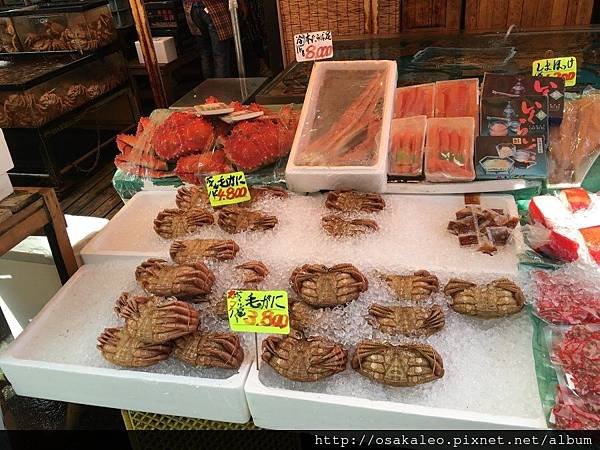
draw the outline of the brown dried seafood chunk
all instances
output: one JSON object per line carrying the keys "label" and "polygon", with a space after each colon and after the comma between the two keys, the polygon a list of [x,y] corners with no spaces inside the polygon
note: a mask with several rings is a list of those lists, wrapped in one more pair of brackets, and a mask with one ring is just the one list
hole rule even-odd
{"label": "brown dried seafood chunk", "polygon": [[160,259],[149,259],[137,267],[135,274],[137,281],[145,291],[160,296],[174,296],[178,298],[191,299],[208,294],[210,292],[215,279],[214,274],[202,263],[198,263],[179,265],[171,265],[167,261]]}
{"label": "brown dried seafood chunk", "polygon": [[382,384],[399,387],[413,386],[433,381],[444,376],[444,370],[442,358],[430,345],[417,343],[413,344],[393,345],[388,342],[367,341],[359,342],[351,361],[352,368],[364,376]]}
{"label": "brown dried seafood chunk", "polygon": [[328,307],[346,304],[358,298],[360,294],[368,289],[368,280],[357,268],[350,264],[338,264],[332,267],[319,264],[306,264],[295,269],[291,275],[290,282],[295,292],[309,305],[315,307]]}
{"label": "brown dried seafood chunk", "polygon": [[227,369],[238,369],[244,360],[244,352],[238,335],[233,333],[221,332],[208,333],[202,332],[197,332],[180,338],[175,341],[174,356],[188,364],[198,367],[215,367]]}
{"label": "brown dried seafood chunk", "polygon": [[160,236],[166,239],[171,239],[195,233],[204,225],[210,225],[214,223],[214,217],[210,212],[201,208],[192,208],[190,209],[166,209],[160,212],[154,221],[154,230]]}
{"label": "brown dried seafood chunk", "polygon": [[189,240],[177,240],[172,243],[170,247],[170,256],[173,261],[180,264],[186,264],[203,261],[205,259],[213,259],[221,261],[234,259],[240,248],[234,240],[208,239],[191,239]]}
{"label": "brown dried seafood chunk", "polygon": [[284,377],[294,381],[313,382],[328,377],[345,370],[347,363],[347,352],[342,345],[320,336],[314,336],[305,338],[299,333],[292,333],[286,337],[270,336],[262,341],[262,359],[278,373]]}
{"label": "brown dried seafood chunk", "polygon": [[144,343],[136,339],[125,332],[123,328],[106,328],[98,338],[98,348],[105,359],[113,364],[124,367],[145,367],[153,365],[168,358],[172,351],[172,346],[170,343],[156,344],[150,344]]}
{"label": "brown dried seafood chunk", "polygon": [[204,207],[211,206],[206,188],[202,186],[182,186],[177,190],[176,199],[176,204],[178,208],[184,209],[188,209],[196,207]]}
{"label": "brown dried seafood chunk", "polygon": [[367,212],[373,212],[385,209],[385,202],[380,194],[374,193],[368,193],[350,190],[339,190],[328,193],[325,204],[327,208],[333,209],[345,212],[354,212],[358,211]]}
{"label": "brown dried seafood chunk", "polygon": [[314,324],[317,319],[317,317],[321,312],[301,301],[295,300],[290,300],[289,304],[289,308],[290,328],[303,332],[308,328]]}
{"label": "brown dried seafood chunk", "polygon": [[199,314],[192,306],[173,297],[169,298],[150,296],[131,296],[124,292],[117,301],[114,309],[119,317],[125,320],[125,330],[132,337],[144,343],[164,343],[193,332],[198,328],[200,321]]}
{"label": "brown dried seafood chunk", "polygon": [[384,275],[385,280],[399,300],[408,300],[419,301],[427,298],[439,290],[439,282],[436,276],[425,270],[420,270],[411,275]]}
{"label": "brown dried seafood chunk", "polygon": [[506,278],[497,279],[487,284],[479,286],[477,284],[464,280],[453,278],[448,283],[444,289],[444,293],[452,298],[450,305],[453,310],[459,313],[474,316],[485,318],[493,318],[506,316],[517,313],[523,309],[525,298],[520,288],[513,282]]}
{"label": "brown dried seafood chunk", "polygon": [[243,284],[253,284],[262,282],[268,275],[269,271],[263,262],[254,260],[239,265],[235,267],[237,269],[241,271]]}
{"label": "brown dried seafood chunk", "polygon": [[276,217],[260,211],[254,211],[244,208],[228,206],[221,209],[219,213],[217,222],[220,228],[229,233],[233,234],[245,231],[261,231],[274,228],[278,221]]}
{"label": "brown dried seafood chunk", "polygon": [[379,227],[375,221],[370,219],[345,219],[339,216],[331,214],[323,217],[321,222],[323,229],[330,235],[336,237],[345,237],[358,235],[367,233],[377,231]]}
{"label": "brown dried seafood chunk", "polygon": [[369,324],[383,332],[392,335],[419,336],[429,336],[441,330],[445,324],[444,314],[440,306],[436,305],[430,307],[410,306],[406,307],[400,306],[385,306],[378,304],[374,304],[369,307],[369,313],[372,317],[368,319]]}

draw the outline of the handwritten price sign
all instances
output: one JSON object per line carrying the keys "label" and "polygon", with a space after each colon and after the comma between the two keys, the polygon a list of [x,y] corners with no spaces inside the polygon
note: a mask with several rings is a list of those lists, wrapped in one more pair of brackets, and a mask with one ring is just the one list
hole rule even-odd
{"label": "handwritten price sign", "polygon": [[573,86],[576,84],[577,66],[577,62],[574,56],[566,57],[552,58],[537,60],[532,63],[532,76],[543,76],[560,77],[565,80],[565,86]]}
{"label": "handwritten price sign", "polygon": [[289,319],[287,291],[259,291],[237,290],[229,290],[227,293],[227,305],[230,328],[236,332],[247,332],[277,334],[289,334],[290,330]]}
{"label": "handwritten price sign", "polygon": [[298,62],[318,60],[332,58],[333,56],[333,44],[331,31],[318,31],[316,32],[303,33],[294,35],[294,43],[296,59]]}
{"label": "handwritten price sign", "polygon": [[206,177],[205,182],[210,202],[213,207],[233,204],[248,201],[251,199],[250,193],[246,181],[245,176],[243,172],[234,172],[232,173],[221,174]]}

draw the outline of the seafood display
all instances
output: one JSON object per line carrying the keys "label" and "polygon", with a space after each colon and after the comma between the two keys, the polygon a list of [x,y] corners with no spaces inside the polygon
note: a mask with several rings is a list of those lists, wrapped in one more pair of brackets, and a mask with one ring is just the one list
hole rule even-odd
{"label": "seafood display", "polygon": [[202,153],[208,152],[212,148],[214,136],[213,126],[203,118],[190,113],[175,111],[170,114],[162,123],[157,126],[154,132],[150,143],[159,158],[168,161],[176,160],[182,156],[197,152]]}
{"label": "seafood display", "polygon": [[382,276],[388,285],[398,299],[403,300],[420,301],[426,299],[439,290],[439,282],[436,276],[425,270],[419,270],[410,275],[405,275],[389,274]]}
{"label": "seafood display", "polygon": [[389,161],[388,174],[397,176],[414,177],[421,176],[423,171],[423,163],[425,140],[427,125],[427,116],[418,116],[396,119],[392,120],[390,145],[389,152]]}
{"label": "seafood display", "polygon": [[294,381],[313,382],[323,379],[344,371],[347,364],[347,352],[341,345],[321,336],[313,336],[306,338],[299,333],[292,332],[290,335],[282,337],[274,336],[267,337],[262,343],[262,360],[268,364],[278,373],[284,377]]}
{"label": "seafood display", "polygon": [[154,221],[154,229],[159,236],[166,239],[171,239],[196,233],[202,226],[214,224],[214,217],[210,211],[200,208],[193,208],[189,209],[167,209],[160,212]]}
{"label": "seafood display", "polygon": [[173,265],[162,259],[149,259],[138,266],[135,272],[135,277],[137,281],[144,290],[155,295],[162,296],[173,296],[179,298],[192,300],[200,296],[204,296],[210,292],[215,279],[214,275],[203,263],[199,262],[191,264]]}
{"label": "seafood display", "polygon": [[478,285],[472,282],[454,278],[448,282],[444,289],[444,293],[453,299],[450,303],[451,308],[458,313],[485,318],[493,318],[502,317],[517,313],[524,308],[525,298],[520,288],[513,282],[507,278],[498,279],[484,285]]}
{"label": "seafood display", "polygon": [[446,118],[471,117],[474,119],[474,123],[478,123],[479,117],[479,81],[477,77],[470,79],[436,81],[435,86],[434,102],[435,104],[435,117]]}
{"label": "seafood display", "polygon": [[360,374],[377,382],[396,387],[411,386],[431,382],[443,377],[444,373],[443,361],[440,355],[429,344],[412,344],[394,345],[386,342],[368,341],[362,341],[357,347],[351,359],[352,368]]}
{"label": "seafood display", "polygon": [[369,219],[351,219],[349,220],[337,215],[332,215],[323,216],[321,223],[324,230],[330,235],[336,237],[348,237],[377,231],[379,228],[376,221]]}
{"label": "seafood display", "polygon": [[7,17],[0,17],[0,52],[5,53],[3,52],[9,53],[18,52],[22,51],[22,47],[18,36],[16,32],[11,18]]}
{"label": "seafood display", "polygon": [[427,117],[434,117],[434,83],[409,86],[396,88],[395,94],[394,113],[394,119],[401,118],[405,118],[423,115]]}
{"label": "seafood display", "polygon": [[311,326],[318,320],[319,310],[312,307],[301,301],[295,300],[289,300],[289,311],[290,325],[291,329],[303,332],[309,327]]}
{"label": "seafood display", "polygon": [[426,180],[432,182],[445,182],[472,181],[475,177],[475,171],[473,162],[474,148],[475,121],[470,117],[441,118],[436,117],[428,119],[427,124],[425,155],[425,172]]}
{"label": "seafood display", "polygon": [[126,367],[145,367],[153,365],[168,358],[171,354],[173,349],[171,343],[155,344],[144,343],[131,336],[122,328],[106,328],[98,338],[98,348],[105,359],[110,362],[116,365]]}
{"label": "seafood display", "polygon": [[419,336],[428,336],[439,331],[444,327],[445,321],[444,314],[440,306],[436,305],[429,307],[410,306],[406,307],[398,306],[385,306],[378,304],[374,304],[369,307],[369,313],[372,317],[368,319],[369,324],[378,329],[384,333],[392,335]]}
{"label": "seafood display", "polygon": [[245,208],[240,208],[236,206],[229,206],[219,210],[217,222],[218,226],[227,233],[234,234],[246,231],[262,231],[274,228],[278,221],[276,216],[269,215],[260,211],[249,210]]}
{"label": "seafood display", "polygon": [[501,209],[485,209],[478,205],[467,205],[455,213],[456,220],[449,221],[447,230],[458,237],[460,246],[477,246],[478,251],[491,255],[498,251],[498,247],[507,245],[512,234],[519,222],[518,217],[513,217]]}
{"label": "seafood display", "polygon": [[[200,207],[211,206],[205,186],[183,186],[178,189],[176,197],[176,203],[179,209],[188,209],[192,207]],[[251,197],[249,201],[237,204],[237,206],[248,206],[259,202],[263,199],[271,197],[280,198],[287,198],[288,194],[286,190],[280,187],[266,186],[250,186],[249,190]]]}
{"label": "seafood display", "polygon": [[242,283],[245,284],[254,284],[262,282],[266,278],[269,273],[268,269],[263,262],[259,261],[249,261],[234,267],[241,271]]}
{"label": "seafood display", "polygon": [[174,342],[174,350],[173,355],[186,363],[198,367],[217,367],[225,369],[238,369],[244,360],[244,351],[239,336],[234,333],[216,332],[210,333],[200,332],[196,332],[180,338]]}
{"label": "seafood display", "polygon": [[380,194],[362,192],[351,190],[337,190],[328,193],[325,204],[326,208],[337,210],[343,212],[374,212],[382,210],[385,208],[385,202]]}
{"label": "seafood display", "polygon": [[176,240],[171,244],[169,252],[171,259],[178,264],[190,264],[202,261],[206,259],[213,259],[221,261],[234,259],[240,248],[233,240],[209,239],[192,239],[190,240]]}
{"label": "seafood display", "polygon": [[328,307],[346,304],[358,298],[360,294],[368,289],[368,280],[357,268],[350,264],[339,264],[329,267],[319,264],[306,264],[295,269],[290,278],[290,283],[294,291],[309,305],[315,307]]}

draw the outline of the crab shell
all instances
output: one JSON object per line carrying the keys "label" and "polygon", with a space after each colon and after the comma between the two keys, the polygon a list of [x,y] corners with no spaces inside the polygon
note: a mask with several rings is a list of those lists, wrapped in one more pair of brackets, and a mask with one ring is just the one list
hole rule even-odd
{"label": "crab shell", "polygon": [[346,304],[358,298],[360,294],[368,289],[368,280],[357,268],[350,264],[340,264],[330,267],[318,264],[306,264],[295,269],[290,278],[290,282],[294,290],[304,302],[314,307],[329,307]]}
{"label": "crab shell", "polygon": [[242,272],[242,280],[243,284],[254,284],[262,282],[267,277],[269,273],[268,269],[262,261],[252,260],[234,267]]}
{"label": "crab shell", "polygon": [[293,381],[314,382],[323,379],[345,370],[347,363],[347,352],[342,345],[320,336],[305,338],[298,334],[293,333],[285,337],[271,336],[262,341],[262,360],[271,366],[280,375]]}
{"label": "crab shell", "polygon": [[207,239],[193,239],[189,240],[177,240],[172,243],[170,247],[170,256],[173,261],[179,264],[188,264],[202,261],[205,259],[213,259],[221,261],[234,259],[240,248],[233,240]]}
{"label": "crab shell", "polygon": [[166,209],[160,212],[154,221],[154,229],[158,235],[166,239],[171,239],[195,233],[204,225],[212,225],[214,222],[214,217],[209,211],[201,208],[192,208],[187,210],[179,209]]}
{"label": "crab shell", "polygon": [[212,125],[206,120],[192,113],[176,111],[169,115],[166,120],[156,127],[151,139],[151,145],[158,156],[162,159],[169,161],[191,153],[201,153],[206,152],[211,149],[214,139],[214,131]]}
{"label": "crab shell", "polygon": [[387,283],[399,300],[409,300],[418,301],[423,300],[439,290],[439,282],[436,276],[424,270],[420,270],[411,275],[385,275],[384,278]]}
{"label": "crab shell", "polygon": [[374,193],[367,193],[350,190],[340,190],[331,192],[328,194],[325,204],[327,208],[333,209],[345,212],[375,212],[384,209],[386,205],[381,195]]}
{"label": "crab shell", "polygon": [[233,333],[220,332],[210,333],[197,332],[180,338],[175,341],[174,356],[188,364],[198,367],[216,367],[226,369],[238,369],[244,360],[244,352],[238,335]]}
{"label": "crab shell", "polygon": [[442,358],[430,345],[417,343],[413,344],[393,345],[389,343],[368,340],[358,344],[351,361],[352,368],[362,375],[375,381],[384,384],[397,387],[413,386],[433,381],[444,376],[444,370]]}
{"label": "crab shell", "polygon": [[143,289],[148,292],[160,296],[172,296],[185,299],[193,299],[210,293],[213,284],[215,279],[214,275],[203,263],[199,262],[191,264],[175,265],[170,265],[167,261],[160,259],[149,259],[137,267],[135,274],[136,279]]}
{"label": "crab shell", "polygon": [[219,213],[217,222],[220,228],[229,233],[233,234],[245,231],[261,231],[274,228],[278,221],[276,217],[264,213],[260,211],[252,211],[245,208],[228,206],[221,209]]}
{"label": "crab shell", "polygon": [[402,306],[385,306],[378,304],[374,304],[369,307],[369,313],[372,317],[368,319],[368,323],[384,333],[392,335],[419,336],[429,336],[441,330],[445,324],[444,314],[440,306],[436,305],[429,308],[425,307],[413,306],[404,307]]}
{"label": "crab shell", "polygon": [[144,343],[155,344],[164,343],[191,333],[198,329],[200,321],[198,312],[188,304],[173,297],[167,298],[151,296],[131,296],[124,292],[117,301],[114,309],[118,316],[125,320],[125,331],[132,337]]}
{"label": "crab shell", "polygon": [[331,214],[323,217],[321,222],[324,230],[330,235],[336,237],[348,237],[367,233],[377,231],[379,227],[375,221],[370,219],[345,219],[339,216]]}
{"label": "crab shell", "polygon": [[314,308],[301,301],[295,300],[289,300],[289,311],[290,327],[295,330],[302,332],[306,331],[310,327],[317,321],[321,313],[321,311]]}
{"label": "crab shell", "polygon": [[525,301],[524,295],[519,287],[513,282],[506,278],[497,279],[485,285],[479,286],[474,283],[454,278],[448,282],[444,289],[444,293],[452,298],[450,305],[453,310],[459,313],[484,318],[493,318],[502,317],[517,313],[523,309]]}
{"label": "crab shell", "polygon": [[126,333],[123,328],[106,328],[98,338],[98,348],[105,359],[113,364],[124,367],[145,367],[153,365],[168,358],[172,351],[172,345],[168,343],[158,344],[152,344],[144,343]]}

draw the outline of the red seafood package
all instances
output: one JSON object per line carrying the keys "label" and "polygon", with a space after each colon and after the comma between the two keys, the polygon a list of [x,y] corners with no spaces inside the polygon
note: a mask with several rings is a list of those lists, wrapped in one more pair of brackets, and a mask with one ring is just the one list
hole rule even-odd
{"label": "red seafood package", "polygon": [[434,113],[435,117],[473,117],[476,124],[479,119],[479,81],[476,77],[471,79],[439,81],[435,83],[434,99],[435,111]]}
{"label": "red seafood package", "polygon": [[432,182],[472,181],[475,177],[475,171],[473,162],[475,121],[472,117],[440,118],[429,118],[427,124],[425,158],[425,172],[426,180]]}
{"label": "red seafood package", "polygon": [[388,174],[396,176],[415,177],[422,175],[423,169],[423,156],[427,123],[427,117],[423,115],[420,116],[392,119],[391,134],[389,153],[389,163]]}
{"label": "red seafood package", "polygon": [[565,189],[560,192],[560,197],[562,201],[566,204],[570,211],[574,212],[582,210],[589,208],[592,202],[591,198],[589,194],[585,189],[581,188],[568,188],[570,189]]}
{"label": "red seafood package", "polygon": [[600,264],[600,226],[592,226],[594,227],[583,228],[579,230],[588,249],[589,254],[592,259],[598,264]]}
{"label": "red seafood package", "polygon": [[393,118],[403,118],[424,115],[427,117],[434,117],[434,82],[428,84],[424,84],[397,88],[395,92],[394,114]]}

